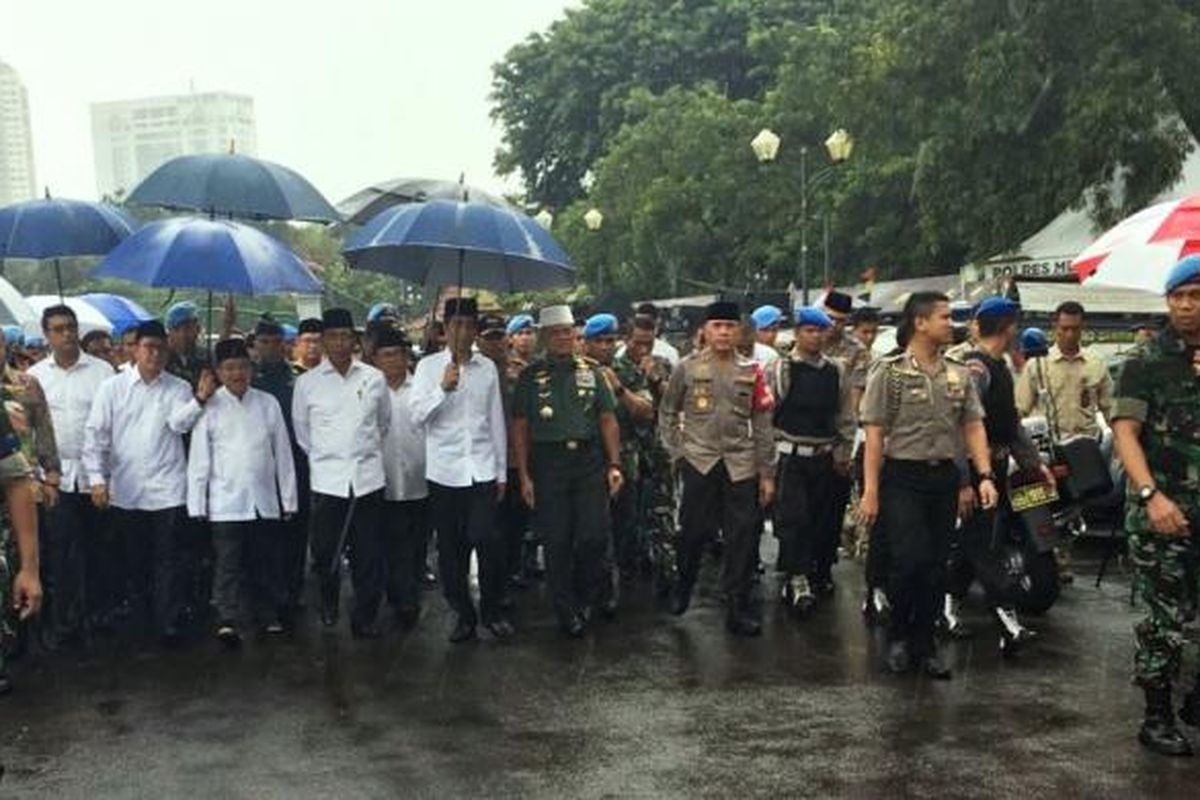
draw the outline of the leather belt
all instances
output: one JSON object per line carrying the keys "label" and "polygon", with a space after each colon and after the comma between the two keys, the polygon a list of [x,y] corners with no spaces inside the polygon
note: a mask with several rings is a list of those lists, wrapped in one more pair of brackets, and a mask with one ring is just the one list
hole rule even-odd
{"label": "leather belt", "polygon": [[834,446],[832,443],[817,445],[811,445],[801,444],[785,441],[780,441],[776,443],[776,449],[779,454],[803,457],[811,457],[828,454],[833,452]]}

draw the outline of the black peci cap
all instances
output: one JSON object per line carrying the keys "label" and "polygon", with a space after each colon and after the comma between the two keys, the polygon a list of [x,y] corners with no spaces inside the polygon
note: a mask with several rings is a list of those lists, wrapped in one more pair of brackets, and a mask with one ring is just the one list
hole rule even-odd
{"label": "black peci cap", "polygon": [[728,321],[739,322],[741,319],[741,312],[740,307],[737,303],[728,301],[718,301],[708,305],[705,312],[705,321]]}

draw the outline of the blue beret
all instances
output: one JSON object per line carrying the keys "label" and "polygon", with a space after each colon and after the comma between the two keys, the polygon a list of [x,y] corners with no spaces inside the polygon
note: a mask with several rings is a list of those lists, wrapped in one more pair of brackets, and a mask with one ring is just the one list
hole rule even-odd
{"label": "blue beret", "polygon": [[1021,332],[1019,338],[1019,347],[1024,354],[1029,357],[1037,357],[1047,355],[1049,347],[1049,340],[1044,331],[1035,327],[1028,327]]}
{"label": "blue beret", "polygon": [[754,310],[751,315],[751,319],[756,330],[760,330],[774,326],[783,322],[784,316],[783,312],[777,307],[772,305],[763,305]]}
{"label": "blue beret", "polygon": [[23,346],[25,339],[24,332],[21,326],[15,325],[5,325],[3,328],[5,343],[8,345]]}
{"label": "blue beret", "polygon": [[282,337],[285,342],[292,342],[297,338],[298,330],[296,326],[286,323],[282,325]]}
{"label": "blue beret", "polygon": [[833,324],[831,319],[824,311],[819,308],[811,306],[801,306],[795,308],[794,313],[796,326],[814,326],[823,329],[830,328]]}
{"label": "blue beret", "polygon": [[40,348],[45,347],[46,343],[45,339],[39,334],[27,336],[25,342],[26,347]]}
{"label": "blue beret", "polygon": [[374,322],[385,316],[398,318],[399,314],[397,309],[393,304],[381,302],[372,306],[367,315],[367,322]]}
{"label": "blue beret", "polygon": [[528,314],[523,313],[512,316],[507,325],[506,332],[508,335],[512,335],[520,331],[528,329],[533,329],[535,325],[533,317]]}
{"label": "blue beret", "polygon": [[974,315],[976,319],[987,317],[994,317],[1015,316],[1021,308],[1019,304],[1004,297],[994,296],[985,299],[979,303],[975,310]]}
{"label": "blue beret", "polygon": [[189,322],[198,320],[198,311],[196,305],[189,301],[182,301],[171,306],[166,313],[165,321],[167,329],[173,329],[181,326]]}
{"label": "blue beret", "polygon": [[1200,255],[1189,255],[1176,263],[1168,273],[1165,284],[1165,294],[1169,294],[1186,284],[1200,281]]}
{"label": "blue beret", "polygon": [[588,318],[585,324],[584,331],[585,340],[605,335],[614,335],[618,333],[618,321],[614,315],[607,313],[600,313]]}

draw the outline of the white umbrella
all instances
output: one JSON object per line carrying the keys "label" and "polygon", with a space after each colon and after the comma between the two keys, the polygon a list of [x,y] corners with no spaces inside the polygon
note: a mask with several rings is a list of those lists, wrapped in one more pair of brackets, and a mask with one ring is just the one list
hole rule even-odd
{"label": "white umbrella", "polygon": [[77,317],[79,325],[79,335],[83,336],[95,330],[100,330],[111,335],[112,331],[112,325],[104,315],[85,301],[77,297],[71,297],[61,298],[57,295],[33,295],[27,298],[28,304],[33,310],[39,329],[41,315],[46,308],[64,303],[74,311]]}
{"label": "white umbrella", "polygon": [[36,333],[40,331],[40,312],[34,309],[24,296],[10,283],[0,276],[0,325],[19,325],[28,333]]}
{"label": "white umbrella", "polygon": [[1079,278],[1090,284],[1142,290],[1162,294],[1167,273],[1183,257],[1200,251],[1200,196],[1192,196],[1153,205],[1127,218],[1106,232],[1075,258],[1072,266]]}

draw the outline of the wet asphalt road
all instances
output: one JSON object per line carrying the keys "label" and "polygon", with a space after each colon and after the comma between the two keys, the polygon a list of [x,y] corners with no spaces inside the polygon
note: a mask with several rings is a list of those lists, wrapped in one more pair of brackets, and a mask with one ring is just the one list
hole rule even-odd
{"label": "wet asphalt road", "polygon": [[63,654],[23,661],[15,671],[20,691],[0,701],[0,797],[294,798],[485,797],[1193,797],[1200,793],[1200,760],[1170,760],[1144,753],[1135,741],[1141,695],[1128,683],[1132,643],[1127,581],[1119,575],[1096,590],[1088,579],[1077,583],[1037,626],[1042,636],[1015,664],[999,660],[989,621],[976,600],[968,617],[980,635],[951,647],[957,676],[950,683],[886,676],[877,667],[878,644],[859,616],[860,566],[839,564],[837,595],[808,619],[797,624],[769,601],[763,638],[737,641],[725,633],[710,573],[699,601],[683,620],[655,611],[648,588],[634,586],[620,622],[601,625],[582,642],[560,639],[537,592],[520,596],[521,634],[507,644],[488,639],[454,647],[444,640],[450,624],[437,593],[426,594],[426,612],[417,631],[366,644],[307,625],[288,641],[250,642],[240,653],[224,653],[206,639],[174,652],[110,639],[89,655]]}

